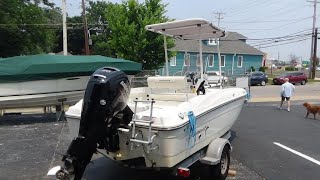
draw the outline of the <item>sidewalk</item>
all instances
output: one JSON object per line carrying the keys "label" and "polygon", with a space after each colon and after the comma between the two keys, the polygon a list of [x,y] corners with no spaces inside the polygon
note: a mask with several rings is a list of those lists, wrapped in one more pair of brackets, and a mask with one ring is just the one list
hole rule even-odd
{"label": "sidewalk", "polygon": [[[280,90],[281,86],[271,85],[270,85],[262,87],[263,86],[255,86],[251,87],[251,97],[250,102],[279,102],[280,100]],[[291,98],[292,101],[308,101],[315,102],[320,101],[320,83],[308,83],[308,84],[301,86],[303,85],[295,85],[295,91],[292,97]]]}
{"label": "sidewalk", "polygon": [[[320,101],[320,96],[293,96],[291,99],[291,101]],[[252,98],[251,97],[250,102],[278,102],[280,101],[280,97],[260,97],[262,98],[257,97],[256,98]]]}

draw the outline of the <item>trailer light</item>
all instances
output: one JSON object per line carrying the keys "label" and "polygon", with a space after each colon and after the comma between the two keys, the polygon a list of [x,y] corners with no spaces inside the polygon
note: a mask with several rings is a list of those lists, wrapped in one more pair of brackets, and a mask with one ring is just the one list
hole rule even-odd
{"label": "trailer light", "polygon": [[183,177],[187,178],[188,177],[190,176],[190,169],[186,168],[179,167],[177,170],[177,175]]}

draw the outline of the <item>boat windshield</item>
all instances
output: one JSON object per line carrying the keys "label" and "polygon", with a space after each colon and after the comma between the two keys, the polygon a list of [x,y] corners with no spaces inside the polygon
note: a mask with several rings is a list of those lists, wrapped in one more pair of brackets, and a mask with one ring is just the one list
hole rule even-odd
{"label": "boat windshield", "polygon": [[218,76],[218,73],[214,72],[208,72],[207,75],[210,76]]}

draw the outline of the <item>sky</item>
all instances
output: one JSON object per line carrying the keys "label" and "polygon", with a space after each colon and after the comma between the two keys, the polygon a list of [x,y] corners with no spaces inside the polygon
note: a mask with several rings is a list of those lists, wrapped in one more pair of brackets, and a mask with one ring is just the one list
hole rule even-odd
{"label": "sky", "polygon": [[[167,11],[166,15],[170,18],[179,20],[193,18],[204,18],[218,26],[227,31],[231,31],[240,33],[248,38],[247,43],[266,53],[268,58],[278,59],[285,61],[290,61],[290,55],[296,56],[304,60],[309,60],[311,52],[311,36],[313,20],[313,3],[303,0],[215,0],[163,0],[163,3],[167,4]],[[67,12],[69,16],[80,15],[81,9],[81,0],[67,0]],[[61,6],[61,0],[52,0],[57,6]],[[219,24],[216,13],[222,13]],[[121,0],[109,0],[109,2],[117,3],[121,3]],[[320,20],[317,19],[316,28],[318,25]],[[319,3],[317,11],[320,11],[320,5]],[[143,3],[143,0],[138,1]],[[318,13],[317,14],[317,18],[319,18]]]}

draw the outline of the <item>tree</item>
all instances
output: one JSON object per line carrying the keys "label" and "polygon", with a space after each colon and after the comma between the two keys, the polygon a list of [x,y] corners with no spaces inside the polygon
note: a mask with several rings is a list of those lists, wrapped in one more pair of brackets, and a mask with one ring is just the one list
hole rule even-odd
{"label": "tree", "polygon": [[[35,54],[49,52],[51,51],[54,45],[54,30],[50,27],[46,26],[49,20],[45,13],[44,8],[39,6],[37,1],[25,0],[0,0],[0,35],[1,33],[0,42],[0,57],[7,57],[20,55]],[[47,1],[42,1],[47,4],[51,4]]]}
{"label": "tree", "polygon": [[[140,3],[136,0],[129,0],[121,3],[123,4],[101,3],[90,2],[91,5],[88,11],[91,20],[95,21],[99,18],[106,22],[109,25],[105,32],[107,36],[102,38],[109,43],[99,41],[95,42],[93,46],[94,52],[100,51],[101,54],[102,46],[106,48],[105,54],[114,55],[119,58],[129,59],[138,62],[143,63],[143,69],[157,69],[164,65],[165,59],[163,40],[162,36],[145,30],[145,25],[164,22],[169,20],[164,14],[166,5],[162,4],[160,0],[147,0],[143,3]],[[174,42],[170,37],[167,41],[169,49],[174,46]],[[93,13],[96,8],[101,15]],[[169,52],[169,56],[173,55]],[[99,7],[103,5],[103,8]]]}
{"label": "tree", "polygon": [[295,65],[300,61],[299,57],[293,54],[291,54],[289,55],[290,65],[296,66]]}
{"label": "tree", "polygon": [[32,2],[37,5],[39,5],[40,3],[44,3],[43,4],[52,8],[54,8],[55,4],[50,2],[48,1],[50,0],[25,0],[25,2],[30,2],[31,3]]}
{"label": "tree", "polygon": [[[79,55],[84,54],[84,36],[83,21],[81,16],[75,16],[73,17],[67,17],[67,21],[68,27],[67,31],[68,50],[71,54],[75,55]],[[56,46],[54,50],[55,53],[61,52],[63,49],[63,34],[62,27],[60,27],[58,31],[56,33]]]}
{"label": "tree", "polygon": [[114,5],[113,3],[112,3],[101,1],[94,2],[90,1],[89,4],[90,5],[87,9],[88,13],[87,14],[89,26],[89,29],[94,29],[89,31],[92,40],[91,53],[93,54],[97,54],[112,57],[116,57],[115,50],[111,47],[109,43],[110,35],[111,31],[108,25],[108,21],[105,17],[105,15],[110,7]]}

